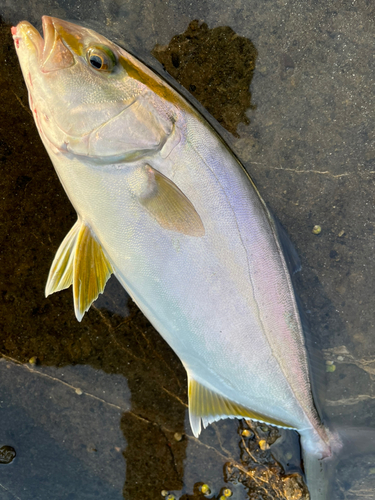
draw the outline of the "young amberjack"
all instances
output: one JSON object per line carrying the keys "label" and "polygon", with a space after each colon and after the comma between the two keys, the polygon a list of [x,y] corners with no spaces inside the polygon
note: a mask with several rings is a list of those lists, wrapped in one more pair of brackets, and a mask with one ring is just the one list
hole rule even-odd
{"label": "young amberjack", "polygon": [[46,288],[46,295],[73,285],[75,313],[79,321],[104,287],[111,274],[115,275],[150,321],[179,356],[188,374],[190,425],[195,436],[199,436],[202,427],[222,418],[246,417],[297,430],[300,434],[306,473],[312,500],[328,499],[325,470],[332,454],[334,441],[321,423],[313,402],[303,330],[285,254],[286,244],[281,242],[279,230],[247,173],[217,133],[185,98],[133,56],[94,31],[46,15],[43,19],[44,38],[26,21],[11,30],[29,94],[31,107],[40,135],[67,194],[78,214],[78,220],[62,243],[53,261]]}

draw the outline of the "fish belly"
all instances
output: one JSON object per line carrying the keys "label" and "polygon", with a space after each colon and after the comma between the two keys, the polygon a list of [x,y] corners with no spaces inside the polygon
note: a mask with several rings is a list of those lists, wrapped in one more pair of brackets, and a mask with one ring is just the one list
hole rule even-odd
{"label": "fish belly", "polygon": [[[190,128],[188,119],[187,140],[175,147],[167,159],[155,155],[119,168],[90,168],[90,190],[68,191],[77,193],[72,201],[78,212],[89,223],[111,261],[117,277],[144,313],[180,358],[190,376],[212,390],[248,408],[269,416],[297,429],[314,426],[316,422],[311,396],[302,331],[288,271],[267,210],[243,169],[216,136],[195,120]],[[146,163],[171,178],[194,205],[203,222],[205,233],[203,237],[194,237],[163,229],[144,209],[129,188],[129,179],[133,172]],[[58,170],[64,184],[73,182],[77,186],[86,186],[78,176],[86,176],[87,164],[77,161],[74,165]]]}

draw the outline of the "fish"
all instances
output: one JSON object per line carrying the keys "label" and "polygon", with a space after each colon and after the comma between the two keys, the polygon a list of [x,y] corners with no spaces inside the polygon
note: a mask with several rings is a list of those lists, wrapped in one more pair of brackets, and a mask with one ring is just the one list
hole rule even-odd
{"label": "fish", "polygon": [[210,423],[226,418],[247,418],[299,431],[305,471],[311,500],[330,499],[327,471],[340,444],[338,438],[322,424],[313,397],[303,327],[291,276],[292,268],[298,267],[298,259],[287,238],[273,218],[250,176],[225,142],[196,108],[179,92],[156,73],[127,51],[90,29],[46,15],[42,19],[43,36],[27,21],[20,22],[12,31],[17,54],[29,94],[29,102],[39,134],[69,199],[77,212],[77,221],[61,244],[52,263],[45,290],[46,296],[72,286],[75,315],[79,322],[105,287],[107,281],[113,273],[145,315],[179,357],[187,373],[190,427],[197,438]]}

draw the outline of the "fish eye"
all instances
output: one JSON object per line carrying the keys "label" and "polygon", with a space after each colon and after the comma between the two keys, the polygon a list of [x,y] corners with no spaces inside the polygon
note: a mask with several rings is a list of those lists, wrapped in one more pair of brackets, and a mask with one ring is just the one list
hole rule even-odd
{"label": "fish eye", "polygon": [[114,54],[108,47],[100,46],[95,46],[88,49],[86,53],[86,57],[87,61],[92,68],[98,71],[102,71],[109,72],[113,69],[117,62]]}

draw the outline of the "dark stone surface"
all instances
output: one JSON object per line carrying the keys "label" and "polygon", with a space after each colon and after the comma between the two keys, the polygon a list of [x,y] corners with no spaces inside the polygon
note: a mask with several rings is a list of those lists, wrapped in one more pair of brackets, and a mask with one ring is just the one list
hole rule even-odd
{"label": "dark stone surface", "polygon": [[[92,308],[80,325],[75,320],[70,289],[44,299],[45,282],[55,251],[76,218],[39,139],[28,108],[27,97],[8,27],[2,25],[0,49],[0,169],[0,263],[0,352],[9,375],[0,384],[1,418],[8,426],[0,428],[0,441],[17,449],[17,460],[1,469],[0,490],[4,498],[28,500],[31,490],[37,499],[74,498],[74,491],[87,492],[79,498],[122,497],[134,499],[158,498],[162,489],[175,492],[175,497],[200,498],[199,484],[208,483],[217,497],[227,484],[229,470],[253,466],[243,452],[237,421],[223,421],[203,432],[199,441],[191,437],[186,417],[186,375],[177,358],[131,302],[125,318],[118,313],[127,299],[114,288],[105,295],[99,308]],[[250,124],[231,122],[239,137],[223,134],[256,182],[261,193],[290,235],[302,260],[302,271],[294,277],[310,327],[310,342],[335,369],[323,374],[319,390],[323,414],[334,427],[360,426],[367,429],[374,426],[375,401],[374,286],[374,191],[375,169],[373,83],[375,79],[373,50],[375,6],[369,1],[343,2],[336,0],[295,0],[198,2],[131,0],[74,2],[31,0],[18,4],[3,1],[0,11],[13,24],[23,19],[40,24],[40,16],[46,13],[71,20],[82,20],[109,37],[124,41],[134,50],[150,52],[157,43],[163,47],[178,33],[183,33],[193,18],[205,21],[210,29],[229,25],[239,37],[250,39],[258,52],[251,88],[253,107],[246,114]],[[341,498],[354,499],[356,488],[364,492],[364,498],[372,498],[373,466],[370,459],[356,455],[347,457],[333,491]],[[284,442],[274,452],[289,476],[299,471],[298,439],[283,431]],[[113,375],[126,379],[130,400],[113,399]],[[99,384],[93,372],[74,373],[67,387],[61,374],[79,365],[97,370],[107,378]],[[234,486],[233,500],[246,499],[251,493],[247,482]],[[273,483],[282,473],[271,456],[265,456]],[[77,388],[89,402],[95,395],[95,406],[76,404]],[[27,361],[36,355],[40,363],[30,372]],[[44,474],[45,462],[60,465]],[[175,431],[185,434],[180,443],[173,439]],[[317,223],[323,228],[318,236],[311,231]],[[284,460],[291,453],[291,470]],[[265,490],[255,498],[269,498]],[[98,383],[106,395],[95,392]],[[221,108],[213,111],[222,117]],[[28,479],[21,473],[30,470]]]}

